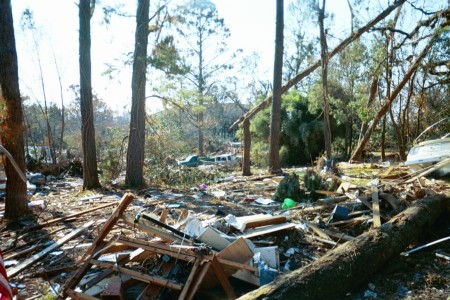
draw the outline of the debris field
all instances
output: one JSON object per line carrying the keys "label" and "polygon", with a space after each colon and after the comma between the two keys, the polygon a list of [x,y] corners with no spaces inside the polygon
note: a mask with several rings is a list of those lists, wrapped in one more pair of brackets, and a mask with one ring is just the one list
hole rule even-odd
{"label": "debris field", "polygon": [[[1,222],[4,263],[13,293],[17,299],[47,299],[69,297],[73,299],[234,299],[275,299],[287,299],[291,292],[303,291],[299,299],[377,299],[422,298],[445,299],[450,295],[450,225],[449,210],[450,186],[446,182],[423,177],[423,172],[411,173],[402,167],[373,164],[351,165],[340,163],[341,176],[319,171],[322,183],[314,187],[309,169],[288,169],[284,175],[275,176],[262,174],[244,177],[232,172],[212,184],[201,183],[189,188],[154,187],[132,193],[116,188],[99,190],[94,194],[80,194],[81,179],[70,177],[49,180],[41,185],[29,202],[33,214],[17,223]],[[316,289],[315,284],[323,286],[323,297]],[[4,209],[4,203],[0,201],[0,214]]]}

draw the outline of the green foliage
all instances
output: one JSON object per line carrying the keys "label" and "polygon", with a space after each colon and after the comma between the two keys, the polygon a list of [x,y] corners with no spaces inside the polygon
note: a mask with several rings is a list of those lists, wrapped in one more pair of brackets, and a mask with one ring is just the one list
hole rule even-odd
{"label": "green foliage", "polygon": [[[281,135],[280,139],[281,159],[282,166],[289,166],[305,164],[311,161],[323,150],[323,122],[317,119],[319,115],[310,113],[307,108],[307,98],[303,97],[295,90],[293,90],[283,96],[281,118]],[[266,165],[267,158],[260,157],[267,154],[265,149],[269,149],[267,143],[270,132],[270,109],[268,108],[261,112],[252,120],[250,128],[252,136],[252,162],[259,165]]]}
{"label": "green foliage", "polygon": [[283,145],[280,149],[279,155],[280,157],[280,162],[282,166],[288,166],[291,160],[289,156],[290,150],[289,152],[289,148],[285,145]]}
{"label": "green foliage", "polygon": [[216,178],[223,177],[223,173],[219,171],[209,172],[204,171],[199,168],[183,167],[174,167],[169,164],[158,164],[154,165],[147,165],[145,169],[145,179],[148,185],[152,185],[176,187],[183,188],[202,185],[203,183],[210,184],[214,182]]}
{"label": "green foliage", "polygon": [[157,69],[161,70],[167,74],[165,75],[184,75],[189,72],[189,68],[181,57],[175,45],[173,36],[165,36],[152,50],[151,56],[149,58],[149,64]]}
{"label": "green foliage", "polygon": [[275,193],[272,198],[277,201],[283,202],[285,198],[289,198],[297,202],[301,200],[304,196],[304,191],[300,188],[300,184],[298,174],[293,173],[285,177],[279,184]]}
{"label": "green foliage", "polygon": [[304,176],[304,185],[306,189],[306,190],[310,192],[310,196],[313,200],[317,200],[318,199],[318,195],[315,191],[320,189],[322,184],[322,178],[318,173],[311,169],[308,169],[305,175]]}
{"label": "green foliage", "polygon": [[97,139],[97,153],[98,166],[101,171],[101,180],[108,181],[118,177],[121,171],[125,168],[126,148],[125,137],[127,137],[128,133],[124,127],[114,126],[103,130]]}
{"label": "green foliage", "polygon": [[268,165],[268,160],[269,146],[267,142],[257,141],[252,141],[251,154],[251,164],[256,167],[262,168],[266,168]]}

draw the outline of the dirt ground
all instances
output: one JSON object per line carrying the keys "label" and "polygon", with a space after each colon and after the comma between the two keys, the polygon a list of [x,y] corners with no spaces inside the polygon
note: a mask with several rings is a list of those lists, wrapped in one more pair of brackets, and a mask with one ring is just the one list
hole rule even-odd
{"label": "dirt ground", "polygon": [[[19,263],[39,250],[22,253],[25,249],[51,241],[57,241],[89,220],[107,220],[115,206],[89,212],[36,230],[30,230],[33,226],[118,200],[127,191],[114,186],[88,193],[80,193],[81,179],[73,177],[51,180],[38,188],[38,192],[31,197],[32,209],[33,214],[17,223],[9,223],[1,218],[2,245],[6,265],[15,260]],[[183,209],[188,209],[203,219],[231,214],[241,216],[263,213],[275,214],[281,212],[281,204],[277,203],[271,206],[257,205],[254,200],[258,198],[271,198],[275,191],[277,182],[272,177],[261,174],[244,178],[235,173],[229,173],[230,177],[219,182],[179,189],[159,186],[146,189],[135,193],[137,197],[133,202],[131,209],[137,211],[148,211],[158,215],[165,209],[169,209],[168,223],[178,218]],[[445,258],[450,256],[450,239],[405,256],[401,255],[394,257],[365,283],[343,296],[336,296],[336,299],[450,299],[450,261]],[[94,229],[68,242],[61,248],[55,250],[37,263],[30,266],[9,280],[18,299],[54,299],[55,293],[78,267],[80,259],[96,235],[96,230]],[[279,246],[281,272],[288,262],[290,271],[305,266],[335,247],[312,238],[311,232],[294,229],[282,231],[253,239],[256,243]],[[445,216],[433,224],[419,240],[412,241],[408,250],[449,236],[450,230],[450,216]],[[445,182],[430,180],[424,186],[420,186],[420,192],[416,185],[407,187],[405,199],[411,203],[425,194],[436,193],[450,194],[450,185]],[[333,206],[316,211],[301,209],[290,210],[288,216],[291,222],[295,223],[299,220],[307,220],[321,226],[330,216]],[[337,231],[355,236],[372,228],[372,223],[364,221],[333,227]],[[226,294],[219,288],[204,294],[199,294],[198,299],[226,299]],[[240,295],[256,287],[241,284],[233,280],[233,284],[237,294]],[[386,205],[382,207],[387,217],[395,215],[393,209]],[[399,195],[405,192],[403,187],[395,187],[392,194]],[[358,179],[364,178],[367,174],[359,172]],[[294,249],[293,254],[287,254],[288,249]],[[355,210],[364,210],[360,206]],[[441,253],[444,258],[436,255]]]}

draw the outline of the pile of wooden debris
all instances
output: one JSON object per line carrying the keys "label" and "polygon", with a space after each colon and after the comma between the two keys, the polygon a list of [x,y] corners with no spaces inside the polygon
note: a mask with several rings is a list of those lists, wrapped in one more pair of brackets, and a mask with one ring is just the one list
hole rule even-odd
{"label": "pile of wooden debris", "polygon": [[[265,299],[286,298],[316,299],[335,298],[352,290],[360,283],[364,283],[393,257],[411,254],[426,229],[442,216],[448,215],[450,187],[398,168],[373,165],[345,165],[347,175],[339,177],[340,187],[335,191],[314,190],[315,194],[326,195],[316,201],[295,201],[288,206],[271,199],[284,177],[277,176],[229,177],[219,179],[217,184],[210,185],[202,184],[189,190],[150,189],[137,196],[127,193],[121,198],[101,195],[82,198],[68,196],[61,183],[59,189],[51,188],[44,202],[34,207],[37,220],[23,221],[24,228],[3,227],[5,262],[14,291],[20,295],[31,289],[32,279],[38,276],[48,279],[55,294],[69,296],[74,299],[191,299],[208,290],[224,292],[223,298]],[[446,249],[435,253],[441,263],[436,268],[448,269],[448,243]],[[450,239],[447,234],[431,242],[429,246],[443,244]],[[364,293],[375,299],[378,292],[368,288]],[[52,201],[58,193],[71,202]],[[324,180],[336,180],[332,174],[323,174]],[[17,258],[29,256],[20,263]],[[62,215],[51,214],[59,210]],[[442,293],[450,290],[448,285]]]}

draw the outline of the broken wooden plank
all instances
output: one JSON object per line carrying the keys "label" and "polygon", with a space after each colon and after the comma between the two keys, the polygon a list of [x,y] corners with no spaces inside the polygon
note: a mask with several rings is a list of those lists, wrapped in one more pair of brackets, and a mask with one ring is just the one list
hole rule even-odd
{"label": "broken wooden plank", "polygon": [[326,233],[329,236],[333,238],[338,241],[350,241],[355,239],[355,237],[348,235],[345,234],[340,232],[335,232],[328,229],[322,229],[322,231]]}
{"label": "broken wooden plank", "polygon": [[339,221],[333,222],[328,224],[328,226],[336,226],[352,224],[359,223],[366,221],[372,218],[368,217],[369,216],[360,216],[362,217],[351,218],[353,219]]}
{"label": "broken wooden plank", "polygon": [[254,229],[246,230],[244,234],[238,236],[240,239],[240,237],[245,238],[251,238],[271,233],[278,231],[290,229],[295,228],[295,224],[291,223],[281,223],[283,224],[271,225],[262,227]]}
{"label": "broken wooden plank", "polygon": [[76,213],[67,216],[54,219],[38,225],[36,225],[26,229],[28,231],[40,229],[47,226],[64,221],[70,218],[77,217],[88,213],[94,211],[112,206],[118,205],[118,202],[112,202],[114,203],[110,203],[92,208]]}
{"label": "broken wooden plank", "polygon": [[328,234],[320,228],[314,224],[313,224],[310,222],[305,220],[301,220],[301,222],[305,224],[315,233],[319,236],[323,238],[328,240],[332,240]]}
{"label": "broken wooden plank", "polygon": [[173,234],[178,238],[181,239],[186,242],[196,242],[200,243],[202,242],[193,237],[175,228],[157,220],[157,219],[152,217],[151,215],[144,213],[141,214],[134,217],[140,220],[140,218],[142,218],[153,223],[154,223],[154,225],[160,226],[169,231]]}
{"label": "broken wooden plank", "polygon": [[55,242],[50,241],[42,244],[38,244],[27,248],[21,251],[15,253],[11,255],[7,256],[4,257],[4,260],[10,260],[16,258],[40,248],[46,247],[54,243]]}
{"label": "broken wooden plank", "polygon": [[387,201],[392,207],[395,212],[398,213],[401,211],[401,201],[397,199],[394,195],[387,193],[379,193],[379,196],[383,199]]}
{"label": "broken wooden plank", "polygon": [[55,243],[49,246],[38,253],[32,256],[13,268],[7,270],[7,274],[9,278],[14,277],[22,271],[44,257],[48,254],[62,245],[80,234],[86,230],[95,222],[91,220],[62,238]]}
{"label": "broken wooden plank", "polygon": [[90,263],[99,267],[109,269],[128,275],[133,278],[147,283],[151,283],[178,291],[181,291],[183,286],[173,281],[162,278],[161,277],[148,275],[140,272],[125,268],[124,266],[118,266],[112,263],[101,261],[94,259],[90,259]]}
{"label": "broken wooden plank", "polygon": [[[362,234],[354,240],[341,245],[330,251],[322,257],[305,267],[295,270],[288,274],[280,276],[274,281],[259,288],[239,298],[243,300],[250,299],[280,299],[280,294],[285,299],[335,299],[339,297],[365,281],[374,273],[385,265],[388,260],[402,251],[430,225],[441,215],[446,216],[449,197],[434,196],[418,202],[379,227]],[[336,276],[336,274],[345,274],[345,276]]]}
{"label": "broken wooden plank", "polygon": [[[338,243],[328,239],[325,239],[314,236],[309,237],[313,240],[315,240],[323,243],[328,244],[332,246],[337,246],[338,244]],[[307,239],[309,238],[307,235]]]}
{"label": "broken wooden plank", "polygon": [[64,286],[63,291],[64,296],[67,290],[74,289],[81,279],[85,273],[89,270],[90,266],[89,261],[86,261],[88,257],[91,257],[94,253],[98,251],[97,247],[102,243],[117,221],[134,198],[134,195],[130,193],[126,193],[121,200],[119,205],[102,227],[99,232],[91,247],[88,249],[83,257],[84,263],[72,277],[68,280]]}
{"label": "broken wooden plank", "polygon": [[225,291],[227,295],[228,299],[233,299],[233,300],[237,298],[232,286],[229,281],[227,276],[224,272],[221,265],[217,259],[215,255],[213,255],[211,262],[211,264],[216,275],[220,283]]}
{"label": "broken wooden plank", "polygon": [[[120,237],[119,241],[132,247],[137,248],[141,248],[148,251],[161,254],[165,254],[173,257],[177,257],[182,260],[189,261],[197,257],[195,252],[180,248],[172,247],[168,245],[160,243],[153,243],[145,241],[127,237]],[[196,247],[192,249],[196,249]]]}
{"label": "broken wooden plank", "polygon": [[198,271],[198,276],[196,276],[194,282],[190,284],[192,286],[188,292],[185,298],[188,300],[192,300],[200,286],[203,282],[205,277],[209,270],[211,266],[211,260],[207,262],[203,263],[199,272]]}
{"label": "broken wooden plank", "polygon": [[160,218],[159,216],[159,221],[163,223],[166,223],[167,217],[169,213],[169,210],[168,209],[164,209],[162,212]]}
{"label": "broken wooden plank", "polygon": [[253,228],[265,226],[270,225],[274,225],[282,223],[285,223],[287,219],[285,216],[263,216],[256,219],[245,222],[245,230]]}
{"label": "broken wooden plank", "polygon": [[[191,261],[197,258],[199,254],[197,252],[198,247],[190,246],[181,248],[176,245],[168,245],[160,243],[154,243],[150,242],[127,237],[121,237],[118,241],[125,244],[135,248],[141,248],[147,251],[161,254],[165,254],[186,261]],[[217,257],[220,263],[238,269],[244,269],[256,272],[257,268],[246,264],[241,263],[225,258]],[[203,260],[208,261],[212,259],[212,255],[203,255]]]}
{"label": "broken wooden plank", "polygon": [[378,189],[375,187],[373,187],[372,190],[372,197],[373,223],[374,227],[376,228],[381,226],[380,206],[379,204]]}
{"label": "broken wooden plank", "polygon": [[180,300],[184,300],[197,274],[200,264],[202,260],[199,258],[197,258],[194,263],[193,267],[184,286],[182,291],[178,299]]}

